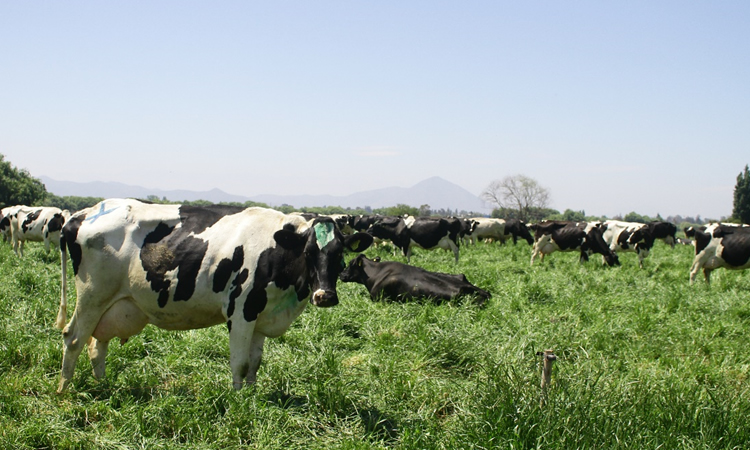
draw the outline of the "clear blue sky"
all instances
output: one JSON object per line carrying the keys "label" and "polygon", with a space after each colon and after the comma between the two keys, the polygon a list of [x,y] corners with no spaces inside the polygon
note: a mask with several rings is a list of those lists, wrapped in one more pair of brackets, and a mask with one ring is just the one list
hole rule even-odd
{"label": "clear blue sky", "polygon": [[641,214],[692,215],[715,218],[731,214],[733,189],[737,176],[750,161],[750,1],[705,2],[665,1],[576,2],[444,1],[231,1],[33,2],[0,0],[0,152],[13,164],[39,176],[68,181],[114,181],[161,189],[222,190],[238,195],[311,193],[340,195],[389,186],[407,187],[432,176],[440,176],[478,195],[492,180],[515,174],[529,175],[551,191],[552,207],[610,216],[635,210]]}

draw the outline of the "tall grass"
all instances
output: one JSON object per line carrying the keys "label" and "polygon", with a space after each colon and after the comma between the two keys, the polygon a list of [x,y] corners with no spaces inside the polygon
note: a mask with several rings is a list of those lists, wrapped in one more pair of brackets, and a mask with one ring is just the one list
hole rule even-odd
{"label": "tall grass", "polygon": [[[81,356],[68,394],[54,395],[61,362],[61,336],[54,326],[61,279],[57,253],[45,254],[41,246],[29,246],[25,260],[18,259],[7,246],[0,247],[0,448],[318,448],[323,449],[424,448],[749,448],[750,391],[747,339],[750,328],[750,272],[716,271],[712,286],[687,284],[692,248],[657,246],[640,270],[634,254],[621,255],[622,267],[603,268],[597,258],[581,266],[574,254],[557,253],[530,267],[530,247],[521,242],[516,246],[479,245],[463,248],[459,265],[446,251],[416,252],[411,263],[436,271],[465,273],[470,281],[494,294],[484,309],[462,300],[443,304],[371,302],[363,286],[339,283],[340,305],[329,310],[310,307],[283,337],[268,340],[256,386],[237,392],[232,391],[226,327],[173,333],[150,327],[123,345],[111,343],[105,380],[94,381],[87,357]],[[541,362],[535,352],[552,348],[558,357],[543,406],[540,385]],[[367,255],[400,260],[387,249],[369,249]]]}

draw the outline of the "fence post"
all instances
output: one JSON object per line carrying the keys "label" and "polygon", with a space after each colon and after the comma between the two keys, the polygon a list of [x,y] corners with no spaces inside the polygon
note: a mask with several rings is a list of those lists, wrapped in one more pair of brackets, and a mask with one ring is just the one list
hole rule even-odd
{"label": "fence post", "polygon": [[546,391],[551,382],[551,373],[553,364],[556,360],[556,356],[554,354],[554,350],[549,349],[542,352],[537,352],[537,356],[542,356],[543,364],[541,383],[541,387],[542,391],[541,394],[540,407],[544,406],[546,402]]}

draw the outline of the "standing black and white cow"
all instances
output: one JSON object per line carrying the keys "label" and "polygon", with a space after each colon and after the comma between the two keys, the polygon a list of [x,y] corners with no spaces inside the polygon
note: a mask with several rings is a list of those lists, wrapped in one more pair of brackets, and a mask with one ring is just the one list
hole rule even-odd
{"label": "standing black and white cow", "polygon": [[693,284],[698,273],[702,268],[706,282],[710,284],[710,273],[714,270],[722,267],[735,270],[750,268],[750,227],[728,226],[715,223],[706,227],[705,231],[694,230],[695,255],[690,272],[690,284]]}
{"label": "standing black and white cow", "polygon": [[654,244],[655,238],[652,232],[653,227],[643,223],[627,222],[612,220],[608,220],[604,222],[606,229],[603,234],[603,238],[611,250],[616,253],[620,251],[633,251],[637,253],[640,268],[643,268],[643,261],[649,254]]}
{"label": "standing black and white cow", "polygon": [[378,220],[369,228],[368,233],[377,238],[390,240],[397,247],[402,250],[408,262],[410,262],[412,247],[417,246],[427,250],[436,248],[440,248],[453,251],[457,264],[459,257],[459,244],[458,237],[460,230],[460,224],[455,221],[449,221],[442,218],[410,217],[405,218],[395,217],[383,217]]}
{"label": "standing black and white cow", "polygon": [[336,225],[343,234],[348,235],[353,234],[355,230],[352,228],[351,224],[353,217],[352,215],[344,214],[332,214],[326,216],[329,217],[334,221]]}
{"label": "standing black and white cow", "polygon": [[398,301],[403,301],[414,299],[448,300],[464,296],[474,296],[477,304],[482,305],[491,297],[490,293],[471,284],[463,274],[451,274],[432,272],[416,267],[393,261],[382,262],[378,260],[371,260],[360,254],[355,257],[341,274],[340,279],[345,282],[354,282],[362,284],[366,287],[372,300],[383,298]]}
{"label": "standing black and white cow", "polygon": [[619,265],[619,260],[617,256],[607,245],[602,236],[607,226],[599,222],[546,221],[530,226],[535,232],[535,240],[532,252],[531,261],[532,266],[537,255],[541,255],[543,260],[544,255],[559,251],[580,251],[580,262],[588,261],[590,254],[598,253],[603,255],[606,263],[610,266]]}
{"label": "standing black and white cow", "polygon": [[511,219],[507,220],[495,218],[471,218],[473,223],[469,237],[469,240],[472,244],[478,240],[490,239],[499,242],[503,244],[511,237],[515,245],[519,237],[527,241],[529,245],[533,245],[534,241],[527,225],[522,221],[518,219]]}
{"label": "standing black and white cow", "polygon": [[650,233],[654,239],[659,239],[674,249],[676,242],[676,235],[677,229],[676,225],[670,222],[662,221],[653,221],[648,223],[647,223]]}
{"label": "standing black and white cow", "polygon": [[51,244],[58,247],[62,227],[66,220],[70,215],[68,211],[53,207],[19,207],[10,218],[11,240],[15,253],[23,256],[24,245],[27,241],[44,243],[45,251],[49,252]]}
{"label": "standing black and white cow", "polygon": [[[63,331],[63,364],[58,392],[64,391],[72,378],[77,359],[87,340],[95,377],[104,377],[108,342],[115,337],[124,341],[137,334],[148,324],[169,330],[189,330],[226,323],[229,329],[230,365],[235,390],[255,381],[266,337],[279,337],[304,310],[307,298],[315,306],[330,307],[339,303],[336,287],[338,276],[345,266],[344,248],[360,252],[370,245],[372,238],[363,232],[344,237],[329,218],[318,218],[307,221],[298,215],[288,215],[264,208],[198,207],[147,204],[134,200],[110,199],[77,213],[64,225],[62,241],[64,281],[67,250],[75,272],[77,303],[71,319]],[[66,287],[64,282],[57,326],[63,326],[66,314]]]}
{"label": "standing black and white cow", "polygon": [[474,225],[474,221],[470,219],[456,217],[450,216],[452,217],[446,217],[445,219],[451,222],[457,222],[458,224],[457,226],[459,231],[458,234],[458,242],[465,242],[465,240],[471,232],[472,228]]}
{"label": "standing black and white cow", "polygon": [[0,234],[2,234],[4,242],[11,242],[11,218],[17,211],[24,206],[10,206],[1,209],[0,212]]}

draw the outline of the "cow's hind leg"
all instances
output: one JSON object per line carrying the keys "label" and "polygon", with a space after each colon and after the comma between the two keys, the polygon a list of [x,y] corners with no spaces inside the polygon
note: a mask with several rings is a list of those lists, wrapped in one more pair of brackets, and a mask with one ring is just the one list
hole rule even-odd
{"label": "cow's hind leg", "polygon": [[136,305],[131,299],[125,298],[114,303],[103,315],[98,321],[97,325],[89,342],[89,353],[95,378],[99,379],[105,376],[105,361],[110,340],[117,337],[123,343],[133,336],[141,332],[148,322],[148,318]]}
{"label": "cow's hind leg", "polygon": [[[57,391],[58,394],[64,392],[73,376],[77,360],[84,346],[88,341],[97,325],[103,311],[101,312],[95,308],[89,309],[84,313],[77,307],[70,321],[63,331],[63,358],[60,382]],[[80,296],[77,305],[80,305]]]}
{"label": "cow's hind leg", "polygon": [[101,341],[93,337],[89,337],[88,350],[93,369],[93,374],[96,379],[102,379],[105,375],[106,362],[105,364],[109,341]]}
{"label": "cow's hind leg", "polygon": [[692,285],[694,282],[696,277],[702,266],[700,259],[696,256],[692,265],[690,272],[690,284]]}

